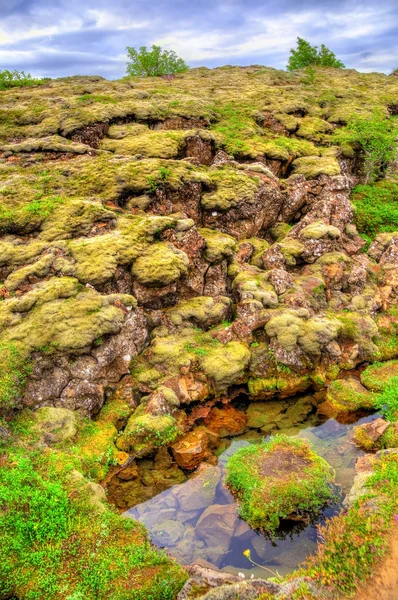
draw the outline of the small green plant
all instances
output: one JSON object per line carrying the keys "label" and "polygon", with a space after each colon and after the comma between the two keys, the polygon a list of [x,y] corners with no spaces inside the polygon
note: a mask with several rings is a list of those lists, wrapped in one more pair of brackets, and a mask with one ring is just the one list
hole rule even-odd
{"label": "small green plant", "polygon": [[184,72],[189,68],[183,59],[178,57],[174,51],[163,50],[160,46],[154,45],[149,49],[144,45],[138,49],[131,47],[127,47],[127,53],[129,61],[127,65],[127,72],[129,76],[148,77],[154,77]]}
{"label": "small green plant", "polygon": [[305,39],[298,37],[296,49],[291,49],[288,63],[287,70],[291,71],[314,65],[325,67],[346,68],[342,61],[338,60],[333,52],[323,44],[318,51],[318,46],[313,46]]}
{"label": "small green plant", "polygon": [[25,210],[27,213],[44,218],[48,217],[55,209],[57,205],[61,204],[64,200],[59,196],[41,197],[39,196],[33,200],[26,205]]}
{"label": "small green plant", "polygon": [[149,192],[154,193],[162,183],[167,182],[170,176],[171,172],[169,168],[165,167],[160,167],[157,176],[147,176],[146,180],[149,186]]}
{"label": "small green plant", "polygon": [[349,144],[355,146],[360,149],[364,156],[365,160],[364,168],[365,180],[365,184],[372,182],[381,177],[388,165],[395,157],[398,132],[396,121],[387,117],[379,110],[374,110],[370,117],[356,114],[351,116],[347,123],[346,127],[335,132],[334,137],[337,142],[343,144]]}
{"label": "small green plant", "polygon": [[117,100],[114,98],[108,95],[98,95],[87,93],[81,96],[77,97],[77,101],[84,104],[100,103],[105,104],[116,104]]}
{"label": "small green plant", "polygon": [[13,71],[5,69],[6,70],[0,70],[0,90],[4,90],[16,87],[22,87],[26,86],[39,85],[45,81],[41,79],[36,79],[32,77],[29,73],[22,71],[13,70]]}
{"label": "small green plant", "polygon": [[385,388],[378,396],[375,403],[377,408],[379,408],[388,421],[394,422],[398,421],[398,375],[390,378]]}
{"label": "small green plant", "polygon": [[312,85],[315,83],[316,79],[316,69],[311,65],[310,65],[306,67],[304,71],[305,75],[302,80],[303,84],[306,85]]}
{"label": "small green plant", "polygon": [[222,135],[225,149],[230,154],[235,155],[247,150],[247,145],[244,140],[245,134],[249,128],[253,126],[253,120],[249,118],[245,110],[230,103],[228,103],[221,107],[212,107],[218,116],[218,122],[211,128]]}

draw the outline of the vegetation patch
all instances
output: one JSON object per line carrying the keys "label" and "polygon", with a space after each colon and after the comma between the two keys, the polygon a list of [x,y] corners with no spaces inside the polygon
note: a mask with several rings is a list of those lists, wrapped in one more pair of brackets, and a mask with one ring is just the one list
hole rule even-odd
{"label": "vegetation patch", "polygon": [[306,519],[308,515],[316,513],[333,495],[331,484],[333,477],[330,467],[327,462],[312,451],[307,442],[282,435],[277,435],[268,442],[240,449],[228,460],[226,482],[236,496],[240,505],[240,515],[254,528],[273,533],[278,529],[281,519]]}

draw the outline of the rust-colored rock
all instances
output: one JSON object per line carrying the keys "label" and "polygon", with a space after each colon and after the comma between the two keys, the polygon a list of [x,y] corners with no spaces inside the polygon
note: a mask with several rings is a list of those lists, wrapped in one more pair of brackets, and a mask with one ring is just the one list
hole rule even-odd
{"label": "rust-colored rock", "polygon": [[185,435],[172,445],[172,450],[175,460],[180,467],[189,470],[194,470],[203,460],[209,456],[208,445],[209,443],[208,438],[205,432],[199,429],[195,429]]}
{"label": "rust-colored rock", "polygon": [[235,436],[242,434],[246,430],[247,418],[245,414],[231,406],[226,406],[221,408],[215,407],[213,408],[204,420],[204,422],[210,431],[217,433],[220,437]]}

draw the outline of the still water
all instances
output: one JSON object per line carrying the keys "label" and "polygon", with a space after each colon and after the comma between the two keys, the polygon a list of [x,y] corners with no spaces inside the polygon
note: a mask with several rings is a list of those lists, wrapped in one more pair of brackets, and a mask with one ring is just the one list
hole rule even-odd
{"label": "still water", "polygon": [[356,459],[364,453],[351,440],[354,426],[374,420],[378,415],[368,415],[359,419],[354,423],[346,424],[314,414],[298,427],[282,429],[284,433],[309,440],[314,450],[325,459],[335,470],[339,496],[336,502],[325,509],[316,522],[310,524],[286,523],[280,530],[277,537],[271,540],[251,529],[239,516],[234,498],[224,485],[225,465],[228,458],[240,448],[251,443],[258,443],[264,439],[264,434],[252,429],[243,435],[224,442],[224,450],[220,453],[217,466],[203,464],[191,478],[126,511],[124,515],[143,522],[149,531],[152,542],[159,547],[163,547],[183,565],[198,561],[231,573],[243,572],[246,577],[267,577],[273,574],[252,564],[243,552],[249,548],[253,560],[264,567],[283,576],[292,571],[308,556],[316,552],[319,533],[316,526],[340,511],[343,498],[350,489],[355,473],[354,468]]}

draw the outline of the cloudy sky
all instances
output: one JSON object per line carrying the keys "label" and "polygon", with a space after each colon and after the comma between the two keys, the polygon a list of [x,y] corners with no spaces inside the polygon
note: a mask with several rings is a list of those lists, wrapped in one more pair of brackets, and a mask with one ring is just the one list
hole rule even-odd
{"label": "cloudy sky", "polygon": [[205,65],[210,67],[227,64],[262,64],[279,68],[285,68],[290,49],[298,36],[306,38],[314,44],[326,43],[347,66],[362,71],[383,71],[387,73],[398,66],[398,0],[390,0],[284,0],[0,0],[0,69],[8,68],[28,71],[37,76],[53,77],[76,74],[99,74],[109,78],[119,78],[125,74],[125,47],[158,44],[166,48],[173,49],[193,67]]}

